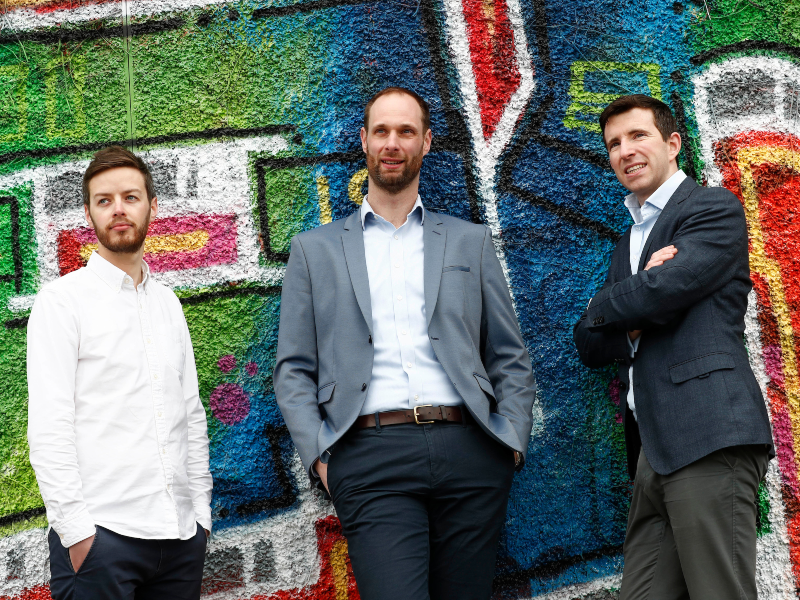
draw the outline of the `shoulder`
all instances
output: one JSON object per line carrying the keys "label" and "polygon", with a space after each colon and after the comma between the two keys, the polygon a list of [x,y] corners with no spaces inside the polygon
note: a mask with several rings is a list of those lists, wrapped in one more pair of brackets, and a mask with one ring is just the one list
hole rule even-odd
{"label": "shoulder", "polygon": [[147,285],[151,287],[153,292],[162,300],[170,306],[174,308],[178,308],[182,310],[181,307],[180,300],[172,289],[168,286],[151,277]]}
{"label": "shoulder", "polygon": [[482,238],[491,234],[489,227],[483,224],[477,224],[455,217],[446,214],[434,212],[426,209],[426,218],[431,218],[441,223],[449,230],[460,233],[476,236]]}
{"label": "shoulder", "polygon": [[690,204],[704,207],[715,206],[729,208],[742,209],[742,204],[738,197],[727,188],[714,186],[707,187],[696,185],[691,191],[687,199],[691,200]]}
{"label": "shoulder", "polygon": [[79,296],[83,293],[91,294],[92,273],[86,266],[56,279],[44,285],[37,294],[36,299],[37,303],[40,299],[61,300],[65,300],[69,298]]}

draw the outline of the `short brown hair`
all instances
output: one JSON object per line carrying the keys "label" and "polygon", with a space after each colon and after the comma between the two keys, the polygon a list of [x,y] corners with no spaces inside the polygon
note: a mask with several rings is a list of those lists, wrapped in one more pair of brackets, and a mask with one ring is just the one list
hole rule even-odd
{"label": "short brown hair", "polygon": [[149,202],[156,196],[152,176],[145,162],[138,156],[123,147],[114,145],[103,149],[97,152],[84,173],[82,185],[82,192],[84,205],[88,206],[90,201],[89,182],[97,175],[105,171],[115,168],[126,167],[133,168],[141,172],[144,178],[147,197]]}
{"label": "short brown hair", "polygon": [[653,114],[654,122],[664,141],[668,140],[671,134],[677,132],[677,123],[669,107],[659,100],[642,94],[635,94],[620,97],[611,102],[602,112],[599,120],[604,142],[604,135],[606,124],[611,117],[623,114],[635,108],[650,110]]}
{"label": "short brown hair", "polygon": [[428,104],[420,95],[413,91],[406,88],[393,86],[395,87],[388,87],[376,93],[367,103],[364,109],[363,127],[368,130],[369,113],[374,103],[382,96],[393,94],[400,94],[412,97],[418,104],[422,113],[423,135],[430,127],[430,109]]}

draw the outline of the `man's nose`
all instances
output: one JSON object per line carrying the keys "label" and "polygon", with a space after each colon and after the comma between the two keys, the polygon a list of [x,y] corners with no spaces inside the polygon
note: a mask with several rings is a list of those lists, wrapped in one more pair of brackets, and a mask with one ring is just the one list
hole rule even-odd
{"label": "man's nose", "polygon": [[396,132],[392,131],[387,137],[386,144],[386,149],[390,150],[394,150],[399,148],[399,138]]}
{"label": "man's nose", "polygon": [[125,210],[124,203],[122,198],[115,198],[114,201],[114,215],[125,214]]}

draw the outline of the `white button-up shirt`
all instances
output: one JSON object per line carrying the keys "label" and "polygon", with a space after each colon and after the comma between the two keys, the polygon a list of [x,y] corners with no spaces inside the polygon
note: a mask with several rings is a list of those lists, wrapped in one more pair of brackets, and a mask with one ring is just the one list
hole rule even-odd
{"label": "white button-up shirt", "polygon": [[[637,274],[641,255],[650,233],[667,203],[677,189],[687,176],[682,170],[678,170],[651,195],[641,207],[635,194],[626,195],[625,203],[634,221],[630,237],[630,262],[632,274]],[[627,403],[636,418],[633,384],[633,364],[629,368],[629,386],[627,394]],[[634,341],[628,340],[629,352],[632,359],[636,355],[642,334]],[[661,249],[655,247],[654,252]]]}
{"label": "white button-up shirt", "polygon": [[424,210],[419,197],[403,225],[398,228],[374,212],[365,196],[361,209],[361,221],[364,232],[364,242],[371,301],[374,357],[372,374],[366,399],[360,414],[412,408],[417,405],[452,406],[463,404],[461,397],[436,357],[427,332],[424,290]]}
{"label": "white button-up shirt", "polygon": [[210,531],[212,478],[210,474],[206,415],[200,400],[192,345],[180,303],[172,290],[153,281],[145,264],[142,282],[137,288],[126,273],[93,252],[87,266],[46,285],[37,296],[29,319],[27,363],[29,395],[28,435],[30,458],[46,508],[48,520],[66,548],[94,534],[96,524],[123,535],[143,539],[189,539],[198,532],[196,522]]}

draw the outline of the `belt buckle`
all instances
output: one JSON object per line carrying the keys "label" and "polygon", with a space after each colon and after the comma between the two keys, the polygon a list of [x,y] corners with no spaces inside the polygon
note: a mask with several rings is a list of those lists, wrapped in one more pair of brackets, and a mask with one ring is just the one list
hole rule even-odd
{"label": "belt buckle", "polygon": [[431,424],[435,422],[433,420],[429,421],[420,421],[419,419],[420,415],[418,413],[418,408],[428,407],[432,407],[432,405],[419,405],[414,407],[413,411],[414,417],[416,424],[420,425],[425,424]]}

